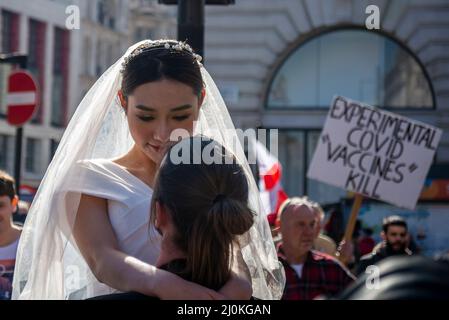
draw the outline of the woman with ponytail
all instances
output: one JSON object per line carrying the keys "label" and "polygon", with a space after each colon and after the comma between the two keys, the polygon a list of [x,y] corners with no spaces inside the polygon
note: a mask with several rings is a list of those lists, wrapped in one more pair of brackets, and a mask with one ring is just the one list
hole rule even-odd
{"label": "woman with ponytail", "polygon": [[[165,299],[236,299],[253,296],[264,299],[280,299],[286,278],[278,260],[258,190],[235,128],[220,92],[198,56],[187,43],[168,39],[142,41],[133,45],[99,78],[80,103],[73,115],[30,208],[18,247],[12,294],[12,299],[82,299],[121,292],[136,292]],[[189,136],[204,135],[218,142],[234,155],[237,163],[243,168],[249,192],[248,206],[255,213],[253,225],[238,240],[242,260],[250,276],[232,275],[226,287],[230,295],[212,290],[180,278],[155,266],[160,250],[160,238],[150,223],[150,210],[157,171],[170,145],[179,140],[172,137],[179,129]],[[232,208],[225,196],[216,205],[225,209]],[[173,204],[164,202],[165,193],[161,191],[162,207],[169,209]],[[177,176],[176,183],[192,183],[188,178]],[[199,268],[195,259],[193,269]],[[207,210],[214,210],[209,202]]]}
{"label": "woman with ponytail", "polygon": [[[220,290],[229,280],[233,268],[241,268],[239,251],[236,247],[238,237],[248,231],[254,223],[254,214],[248,206],[248,183],[243,169],[231,154],[215,141],[203,136],[196,136],[181,140],[176,146],[171,148],[162,163],[157,175],[151,207],[150,222],[161,235],[161,251],[156,263],[157,267],[172,272],[185,279],[214,290]],[[207,156],[213,158],[214,162],[206,161],[202,158],[200,163],[183,162],[179,163],[179,155],[176,150],[188,151],[192,155],[198,152],[205,157],[205,150],[212,150]],[[93,299],[147,299],[148,297],[138,293],[122,293],[102,296]],[[197,150],[194,146],[201,146]]]}

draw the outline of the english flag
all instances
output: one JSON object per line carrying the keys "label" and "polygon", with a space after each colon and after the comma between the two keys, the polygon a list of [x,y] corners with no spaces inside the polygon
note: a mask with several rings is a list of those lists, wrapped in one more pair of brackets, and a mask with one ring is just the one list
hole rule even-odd
{"label": "english flag", "polygon": [[273,225],[276,219],[277,212],[282,202],[286,200],[288,196],[283,189],[281,181],[282,173],[282,167],[278,159],[268,151],[264,145],[257,140],[255,144],[256,156],[260,178],[259,187],[261,196],[265,211],[270,224]]}

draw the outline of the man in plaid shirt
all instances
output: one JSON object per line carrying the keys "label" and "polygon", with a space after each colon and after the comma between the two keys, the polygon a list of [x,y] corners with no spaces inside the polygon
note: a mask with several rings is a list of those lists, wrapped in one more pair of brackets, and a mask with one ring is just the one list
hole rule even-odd
{"label": "man in plaid shirt", "polygon": [[285,201],[279,211],[280,217],[280,230],[282,237],[282,241],[278,246],[278,257],[284,267],[286,276],[286,284],[282,299],[287,300],[311,300],[321,295],[328,296],[332,296],[337,294],[349,285],[355,278],[337,259],[327,254],[312,250],[313,243],[317,235],[316,230],[316,224],[319,223],[317,216],[314,211],[315,203],[304,197],[302,198],[292,198]]}

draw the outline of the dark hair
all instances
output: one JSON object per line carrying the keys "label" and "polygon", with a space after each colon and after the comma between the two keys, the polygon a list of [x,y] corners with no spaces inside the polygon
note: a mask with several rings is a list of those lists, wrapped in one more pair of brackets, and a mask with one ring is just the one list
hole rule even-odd
{"label": "dark hair", "polygon": [[16,194],[14,185],[15,181],[10,175],[5,172],[0,170],[0,196],[7,196],[12,200],[15,196]]}
{"label": "dark hair", "polygon": [[[203,87],[203,81],[199,65],[195,57],[194,53],[185,49],[181,50],[176,50],[171,47],[167,49],[164,45],[166,43],[173,45],[180,44],[175,40],[167,40],[158,45],[141,49],[137,48],[132,52],[124,65],[122,71],[121,91],[126,99],[139,85],[164,79],[168,79],[178,81],[191,87],[195,95],[200,95]],[[138,49],[140,53],[135,53]]]}
{"label": "dark hair", "polygon": [[369,237],[372,236],[373,232],[373,229],[368,227],[364,228],[363,227],[363,231],[365,235]]}
{"label": "dark hair", "polygon": [[384,233],[387,233],[389,227],[392,226],[401,226],[405,228],[407,231],[407,224],[405,220],[399,216],[395,215],[394,216],[390,216],[383,219],[383,224],[382,226]]}
{"label": "dark hair", "polygon": [[[173,240],[177,247],[185,252],[187,257],[186,267],[183,273],[191,276],[192,281],[213,289],[218,289],[229,280],[232,261],[233,244],[237,235],[241,235],[250,229],[254,221],[254,214],[248,206],[248,182],[243,169],[223,147],[215,141],[202,136],[197,136],[184,139],[170,149],[157,174],[152,201],[151,221],[154,225],[155,217],[155,205],[156,201],[165,207],[170,215],[177,232]],[[200,145],[202,154],[206,147],[210,150],[213,158],[224,160],[220,163],[206,164],[203,160],[199,164],[191,163],[183,163],[175,164],[172,158],[172,151],[175,146],[186,147],[191,156],[194,151],[194,147]]]}

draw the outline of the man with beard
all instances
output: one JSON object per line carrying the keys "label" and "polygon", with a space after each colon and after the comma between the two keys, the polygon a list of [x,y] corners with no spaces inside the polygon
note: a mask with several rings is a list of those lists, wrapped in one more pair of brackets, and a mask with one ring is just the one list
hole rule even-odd
{"label": "man with beard", "polygon": [[371,253],[367,254],[361,258],[356,273],[359,274],[363,274],[368,266],[377,264],[377,263],[386,258],[391,256],[406,255],[412,255],[412,252],[407,247],[407,240],[408,230],[406,221],[398,216],[389,216],[383,220],[383,231],[380,233],[383,240],[382,246],[375,248]]}

